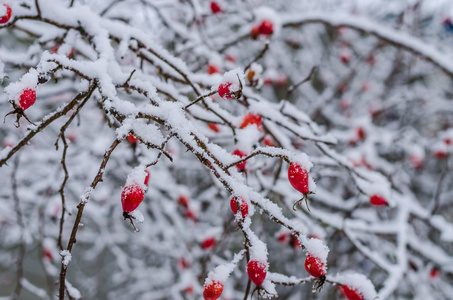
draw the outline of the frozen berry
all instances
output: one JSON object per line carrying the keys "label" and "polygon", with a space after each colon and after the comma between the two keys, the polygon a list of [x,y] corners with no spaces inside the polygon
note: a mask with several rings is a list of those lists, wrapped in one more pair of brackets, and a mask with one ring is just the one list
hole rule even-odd
{"label": "frozen berry", "polygon": [[224,287],[223,284],[217,281],[212,281],[212,282],[204,286],[203,292],[203,296],[204,300],[214,300],[218,299],[221,295]]}
{"label": "frozen berry", "polygon": [[297,236],[298,235],[292,234],[290,235],[290,239],[289,243],[291,247],[292,246],[294,248],[301,248],[301,244]]}
{"label": "frozen berry", "polygon": [[260,33],[260,27],[258,26],[254,26],[251,30],[251,37],[254,39],[256,39]]}
{"label": "frozen berry", "polygon": [[24,110],[28,109],[31,106],[35,103],[36,99],[36,91],[33,89],[25,89],[20,96],[19,101],[19,106]]}
{"label": "frozen berry", "polygon": [[357,291],[357,290],[345,285],[342,286],[344,294],[348,300],[362,300],[364,299],[361,293]]}
{"label": "frozen berry", "polygon": [[137,139],[134,135],[130,134],[127,137],[128,142],[131,144],[135,144],[139,142],[138,137]]}
{"label": "frozen berry", "polygon": [[448,155],[447,151],[442,150],[438,150],[434,152],[434,156],[438,159],[440,160],[445,159]]}
{"label": "frozen berry", "polygon": [[208,123],[208,125],[209,129],[210,129],[215,132],[217,133],[221,131],[220,130],[217,124],[215,123]]}
{"label": "frozen berry", "polygon": [[362,128],[364,127],[358,127],[356,130],[356,134],[358,139],[363,141],[366,137],[366,133],[364,129]]}
{"label": "frozen berry", "polygon": [[344,52],[340,54],[340,60],[343,62],[341,63],[347,64],[349,63],[351,59],[351,55],[347,52]]}
{"label": "frozen berry", "polygon": [[228,82],[226,83],[220,84],[218,88],[218,92],[219,96],[225,99],[230,99],[234,97],[235,96],[231,94],[230,86],[233,84]]}
{"label": "frozen berry", "polygon": [[[240,208],[243,219],[244,218],[248,215],[248,206],[247,202],[243,199],[241,197],[240,202]],[[230,201],[230,206],[234,214],[236,215],[238,211],[238,207],[237,202],[235,197],[232,197]]]}
{"label": "frozen berry", "polygon": [[288,177],[289,181],[294,188],[300,192],[304,194],[310,193],[309,192],[309,178],[307,170],[298,164],[293,162],[290,166],[288,170]]}
{"label": "frozen berry", "polygon": [[144,191],[138,184],[134,183],[133,184],[126,186],[123,190],[121,196],[122,207],[124,212],[131,212],[135,210],[140,204],[143,201],[144,197]]}
{"label": "frozen berry", "polygon": [[0,3],[0,6],[3,6],[5,10],[5,14],[1,16],[0,17],[0,24],[4,24],[8,22],[10,19],[12,14],[12,10],[10,6],[9,5],[4,3]]}
{"label": "frozen berry", "polygon": [[219,4],[215,1],[211,1],[210,6],[211,10],[213,14],[217,14],[222,12],[222,10]]}
{"label": "frozen berry", "polygon": [[213,237],[209,237],[207,238],[203,241],[201,245],[202,249],[207,250],[211,249],[215,246],[216,242],[215,238]]}
{"label": "frozen berry", "polygon": [[187,208],[189,203],[189,198],[185,195],[180,195],[178,198],[178,203],[182,206]]}
{"label": "frozen berry", "polygon": [[[238,149],[236,149],[231,153],[234,155],[236,155],[242,158],[243,157],[247,156],[247,154],[243,152]],[[240,170],[244,170],[246,165],[247,161],[245,161],[241,163],[236,165],[236,167]]]}
{"label": "frozen berry", "polygon": [[207,70],[208,74],[212,75],[213,74],[220,73],[220,70],[216,65],[210,64],[209,63],[208,68]]}
{"label": "frozen berry", "polygon": [[250,125],[255,124],[259,129],[262,123],[262,119],[260,115],[258,114],[247,113],[244,117],[240,127],[242,129]]}
{"label": "frozen berry", "polygon": [[255,260],[251,260],[247,265],[247,272],[250,279],[256,286],[260,286],[264,281],[267,273],[267,267],[266,263],[259,261]]}
{"label": "frozen berry", "polygon": [[324,264],[321,260],[321,259],[310,254],[309,253],[306,257],[304,265],[307,272],[312,276],[318,278],[322,276],[326,275],[326,269]]}
{"label": "frozen berry", "polygon": [[383,206],[388,204],[386,200],[383,196],[377,194],[373,194],[370,198],[370,204],[374,205],[375,206]]}
{"label": "frozen berry", "polygon": [[259,32],[264,35],[270,35],[272,34],[274,29],[273,28],[273,23],[271,21],[267,20],[263,20],[259,26]]}

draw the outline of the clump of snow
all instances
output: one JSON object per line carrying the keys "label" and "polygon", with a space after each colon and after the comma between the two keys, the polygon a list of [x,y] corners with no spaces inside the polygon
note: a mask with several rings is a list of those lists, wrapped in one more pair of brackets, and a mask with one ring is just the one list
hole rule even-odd
{"label": "clump of snow", "polygon": [[240,252],[236,254],[231,262],[227,264],[221,265],[218,266],[209,272],[204,285],[208,285],[215,281],[222,283],[226,282],[226,281],[237,265],[238,263],[243,257],[246,251],[245,249]]}
{"label": "clump of snow", "polygon": [[310,192],[315,193],[316,191],[316,184],[314,180],[311,176],[309,176],[308,181],[308,187]]}
{"label": "clump of snow", "polygon": [[376,172],[366,172],[366,180],[356,176],[355,177],[356,182],[358,187],[369,196],[378,195],[384,197],[389,205],[395,205],[391,198],[391,188],[390,184],[386,178],[382,175]]}
{"label": "clump of snow", "polygon": [[66,266],[68,265],[72,258],[72,257],[71,253],[67,250],[61,250],[60,253],[61,257],[62,255],[63,261],[62,259],[62,264]]}
{"label": "clump of snow", "polygon": [[142,212],[137,209],[133,210],[135,211],[130,212],[131,217],[136,220],[140,223],[143,223],[144,221],[144,217],[142,213]]}
{"label": "clump of snow", "polygon": [[38,81],[38,74],[37,70],[32,68],[27,74],[23,75],[20,81],[9,84],[5,89],[5,92],[9,95],[9,99],[11,100],[15,100],[15,101],[19,100],[20,96],[25,89],[32,89],[36,90],[37,85]]}
{"label": "clump of snow", "polygon": [[253,146],[253,145],[257,144],[259,140],[262,135],[262,133],[257,126],[248,126],[236,132],[237,144],[237,148],[248,153],[252,152]]}
{"label": "clump of snow", "polygon": [[278,297],[277,290],[276,292],[275,284],[270,280],[264,280],[264,281],[261,285],[261,286],[266,292],[266,293],[260,295],[265,299],[266,299],[274,297]]}
{"label": "clump of snow", "polygon": [[329,248],[320,240],[316,238],[309,238],[308,240],[304,241],[304,245],[307,252],[311,255],[320,259],[324,266],[327,266],[327,259],[329,251]]}
{"label": "clump of snow", "polygon": [[230,91],[235,92],[241,89],[241,85],[244,86],[245,82],[245,75],[241,68],[236,68],[225,73],[221,81],[221,84],[231,83],[231,84],[229,88]]}
{"label": "clump of snow", "polygon": [[147,174],[145,171],[145,167],[144,165],[140,165],[136,167],[128,174],[126,182],[126,186],[130,186],[134,184],[135,184],[139,185],[141,189],[146,190],[147,186],[144,184]]}
{"label": "clump of snow", "polygon": [[362,274],[356,273],[348,273],[346,274],[338,274],[328,279],[339,283],[357,291],[362,294],[364,300],[374,300],[377,296],[374,285],[367,277]]}
{"label": "clump of snow", "polygon": [[80,292],[77,288],[73,287],[71,283],[66,280],[65,284],[65,288],[67,292],[71,297],[72,298],[78,300],[78,299],[82,299],[81,293]]}
{"label": "clump of snow", "polygon": [[311,167],[313,167],[313,165],[308,156],[306,153],[292,153],[288,155],[289,160],[299,165],[306,170],[308,171],[306,172],[310,172]]}
{"label": "clump of snow", "polygon": [[[3,79],[6,75],[4,72],[4,64],[0,59],[0,83],[2,83]],[[1,5],[0,7],[1,9]],[[1,12],[0,14],[1,16]]]}
{"label": "clump of snow", "polygon": [[255,235],[249,235],[249,239],[251,246],[249,249],[250,253],[250,260],[254,260],[265,263],[267,268],[268,267],[268,263],[267,259],[268,253],[266,244],[262,241]]}
{"label": "clump of snow", "polygon": [[255,26],[260,26],[261,22],[266,20],[271,22],[273,25],[273,35],[278,35],[281,29],[281,21],[279,16],[277,12],[273,9],[269,7],[264,6],[258,8],[254,11],[256,18],[255,22],[254,23]]}

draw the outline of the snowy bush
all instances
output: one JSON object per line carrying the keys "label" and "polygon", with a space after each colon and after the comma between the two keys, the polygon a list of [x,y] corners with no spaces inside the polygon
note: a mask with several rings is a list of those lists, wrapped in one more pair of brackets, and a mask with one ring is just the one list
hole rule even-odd
{"label": "snowy bush", "polygon": [[451,161],[453,150],[453,107],[451,86],[453,74],[453,4],[441,1],[381,1],[97,0],[0,0],[0,107],[6,122],[0,127],[0,296],[6,299],[256,299],[261,298],[302,299],[449,299],[453,293],[453,183]]}

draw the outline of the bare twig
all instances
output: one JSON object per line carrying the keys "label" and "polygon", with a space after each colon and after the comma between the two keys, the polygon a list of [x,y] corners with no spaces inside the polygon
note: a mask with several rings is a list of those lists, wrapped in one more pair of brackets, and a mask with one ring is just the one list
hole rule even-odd
{"label": "bare twig", "polygon": [[298,88],[300,86],[306,82],[310,81],[311,80],[313,75],[317,70],[318,67],[317,66],[313,66],[308,76],[299,82],[295,84],[290,86],[287,91],[287,93],[285,97],[285,99],[288,99],[292,92]]}

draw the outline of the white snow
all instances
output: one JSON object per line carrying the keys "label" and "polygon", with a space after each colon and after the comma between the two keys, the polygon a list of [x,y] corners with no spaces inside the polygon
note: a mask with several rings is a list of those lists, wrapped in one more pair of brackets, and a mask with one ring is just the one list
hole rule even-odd
{"label": "white snow", "polygon": [[342,274],[338,274],[332,277],[328,276],[328,280],[335,281],[343,285],[345,285],[361,293],[365,300],[374,300],[377,295],[373,284],[367,277],[362,274],[356,273],[346,273]]}
{"label": "white snow", "polygon": [[60,251],[60,255],[61,255],[63,259],[62,260],[62,264],[66,266],[68,265],[72,258],[72,257],[71,253],[67,250],[62,250]]}

